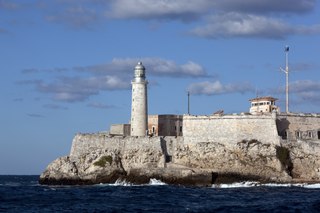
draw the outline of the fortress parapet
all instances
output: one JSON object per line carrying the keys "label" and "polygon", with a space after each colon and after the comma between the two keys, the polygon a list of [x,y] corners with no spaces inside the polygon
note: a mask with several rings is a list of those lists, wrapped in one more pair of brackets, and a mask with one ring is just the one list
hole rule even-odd
{"label": "fortress parapet", "polygon": [[205,116],[185,115],[183,117],[183,134],[185,142],[199,141],[204,142],[238,143],[243,140],[257,140],[263,143],[268,144],[280,144],[280,138],[277,131],[276,121],[272,114],[256,115],[241,114],[239,115],[224,115],[220,116],[214,115]]}
{"label": "fortress parapet", "polygon": [[293,142],[299,140],[306,140],[311,141],[320,140],[320,114],[302,113],[283,113],[277,116],[277,126],[279,135],[281,136],[283,140],[287,140],[289,142]]}

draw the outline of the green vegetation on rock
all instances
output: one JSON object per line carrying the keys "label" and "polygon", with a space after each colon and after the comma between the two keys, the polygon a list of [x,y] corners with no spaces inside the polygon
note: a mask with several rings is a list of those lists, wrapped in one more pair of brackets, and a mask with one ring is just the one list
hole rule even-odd
{"label": "green vegetation on rock", "polygon": [[110,166],[111,165],[113,160],[112,158],[113,157],[109,155],[107,156],[102,156],[98,161],[94,162],[95,167],[96,166],[105,167],[106,163],[108,162]]}

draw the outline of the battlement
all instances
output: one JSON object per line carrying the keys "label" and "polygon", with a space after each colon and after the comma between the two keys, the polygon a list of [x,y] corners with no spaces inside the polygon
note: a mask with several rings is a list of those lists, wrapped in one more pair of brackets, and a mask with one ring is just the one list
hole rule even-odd
{"label": "battlement", "polygon": [[221,142],[236,143],[243,140],[257,140],[263,143],[270,144],[280,144],[280,138],[277,131],[276,121],[272,114],[258,115],[242,114],[237,115],[210,115],[206,116],[184,115],[183,118],[183,136],[185,137],[185,141],[190,142],[194,141],[211,142]]}

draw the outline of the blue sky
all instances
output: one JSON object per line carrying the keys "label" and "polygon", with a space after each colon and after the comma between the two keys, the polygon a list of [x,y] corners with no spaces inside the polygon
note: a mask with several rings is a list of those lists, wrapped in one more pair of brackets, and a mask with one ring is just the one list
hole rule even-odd
{"label": "blue sky", "polygon": [[111,123],[128,123],[130,116],[131,82],[134,67],[138,61],[142,61],[146,68],[148,83],[149,114],[183,114],[187,112],[187,91],[191,91],[191,114],[210,114],[221,109],[226,113],[248,112],[249,108],[249,99],[258,96],[270,95],[280,99],[277,103],[283,111],[285,100],[284,90],[285,82],[285,75],[278,67],[285,67],[284,47],[289,44],[290,90],[290,111],[319,113],[320,69],[320,2],[315,0],[196,0],[56,0],[12,1],[0,0],[0,49],[1,89],[0,174],[40,174],[52,160],[69,153],[73,136],[78,132],[94,132],[108,130]]}

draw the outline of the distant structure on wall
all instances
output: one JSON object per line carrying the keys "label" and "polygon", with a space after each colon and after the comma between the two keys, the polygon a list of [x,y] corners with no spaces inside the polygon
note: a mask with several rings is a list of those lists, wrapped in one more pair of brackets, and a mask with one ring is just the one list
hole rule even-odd
{"label": "distant structure on wall", "polygon": [[145,68],[142,64],[142,62],[139,62],[136,66],[134,72],[134,78],[131,83],[132,83],[132,97],[131,120],[131,136],[146,136],[147,134],[148,126],[147,121],[148,123],[148,117],[147,119],[148,114],[147,99],[147,87],[148,81],[147,83],[145,72]]}
{"label": "distant structure on wall", "polygon": [[156,136],[182,136],[182,128],[183,116],[181,115],[149,115],[148,118],[148,131],[149,135]]}
{"label": "distant structure on wall", "polygon": [[275,105],[276,100],[278,100],[278,99],[271,97],[259,97],[249,100],[251,103],[250,111],[248,111],[252,114],[270,113],[274,111],[278,113],[280,113],[280,111],[279,107]]}

